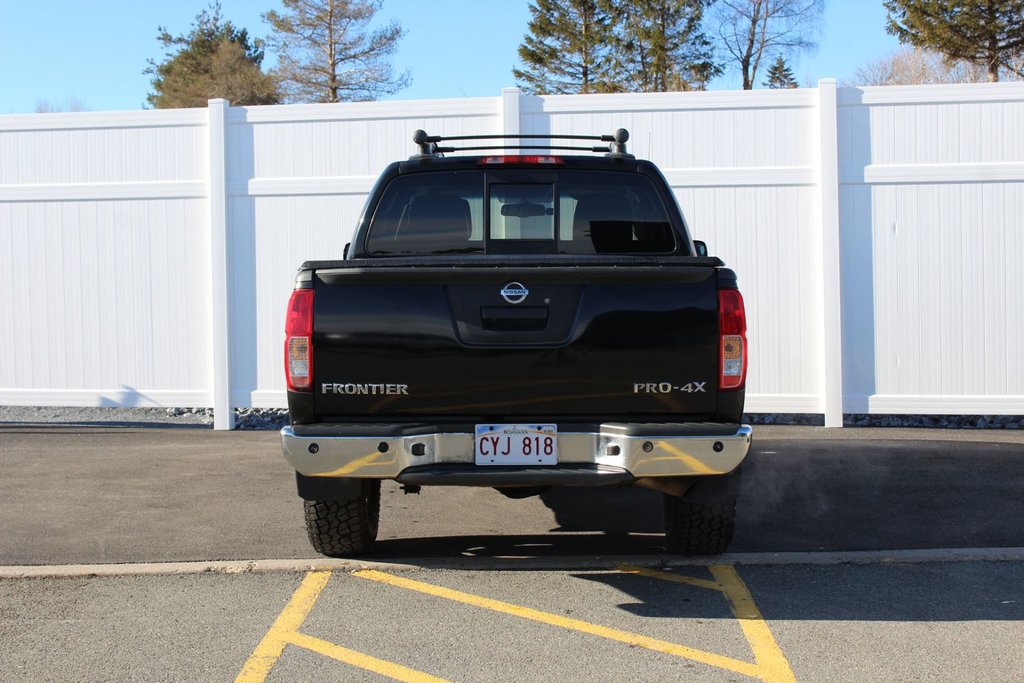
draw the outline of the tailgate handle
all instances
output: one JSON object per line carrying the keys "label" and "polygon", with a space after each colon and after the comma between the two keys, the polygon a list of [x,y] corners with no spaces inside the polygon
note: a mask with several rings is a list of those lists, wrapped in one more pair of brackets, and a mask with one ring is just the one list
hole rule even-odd
{"label": "tailgate handle", "polygon": [[546,327],[548,318],[548,307],[535,307],[486,306],[481,308],[481,318],[483,328],[489,330],[512,331],[541,330]]}

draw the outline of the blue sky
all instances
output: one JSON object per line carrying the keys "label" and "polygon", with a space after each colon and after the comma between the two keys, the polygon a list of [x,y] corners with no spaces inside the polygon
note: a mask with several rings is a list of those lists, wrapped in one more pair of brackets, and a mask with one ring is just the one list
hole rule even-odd
{"label": "blue sky", "polygon": [[[137,0],[0,0],[0,114],[33,112],[39,100],[59,104],[74,96],[90,110],[141,109],[149,89],[149,78],[143,74],[148,59],[163,57],[156,35],[158,26],[164,25],[174,34],[187,32],[196,14],[207,5],[206,0],[183,1]],[[390,99],[416,99],[497,96],[502,88],[515,85],[511,72],[529,17],[528,0],[385,0],[378,20],[397,19],[407,31],[394,61],[396,68],[412,70],[413,85]],[[821,77],[849,78],[866,61],[885,55],[897,47],[896,40],[884,32],[885,13],[880,0],[828,0],[817,51],[796,60],[793,71],[802,85],[812,85]],[[269,31],[259,15],[281,5],[277,0],[222,0],[224,16],[259,37]],[[730,75],[712,82],[712,89],[738,89],[738,77]]]}

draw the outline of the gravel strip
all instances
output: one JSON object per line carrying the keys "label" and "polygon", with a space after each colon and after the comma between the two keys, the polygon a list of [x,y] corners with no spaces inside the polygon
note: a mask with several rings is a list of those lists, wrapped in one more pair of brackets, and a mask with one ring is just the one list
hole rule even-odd
{"label": "gravel strip", "polygon": [[[1024,429],[1024,415],[874,415],[862,414],[845,414],[843,419],[844,427],[872,427],[958,429],[1004,429],[1011,430]],[[783,425],[824,426],[824,416],[819,414],[749,414],[744,416],[744,422],[754,425]]]}
{"label": "gravel strip", "polygon": [[172,426],[177,425],[200,426],[213,426],[213,411],[209,408],[103,407],[46,407],[24,406],[0,406],[0,424],[63,424],[67,425],[116,427],[123,426]]}
{"label": "gravel strip", "polygon": [[236,425],[238,429],[255,430],[279,430],[289,424],[288,413],[287,409],[236,408]]}

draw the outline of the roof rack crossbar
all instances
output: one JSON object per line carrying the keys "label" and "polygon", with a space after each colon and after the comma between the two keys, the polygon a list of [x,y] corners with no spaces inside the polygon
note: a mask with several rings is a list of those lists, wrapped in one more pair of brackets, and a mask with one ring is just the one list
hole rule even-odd
{"label": "roof rack crossbar", "polygon": [[[530,134],[457,135],[453,136],[429,135],[424,130],[415,130],[413,140],[419,147],[420,157],[429,157],[448,152],[477,150],[518,149],[541,149],[604,152],[610,156],[629,157],[625,144],[629,138],[629,132],[621,128],[613,134],[591,135]],[[541,145],[438,147],[439,142],[485,140],[523,140],[589,140],[607,142],[607,146],[580,147],[572,146]]]}
{"label": "roof rack crossbar", "polygon": [[530,150],[537,149],[600,152],[609,152],[609,148],[604,146],[594,146],[590,147],[576,146],[532,145],[513,145],[483,146],[471,145],[473,146],[453,147],[436,147],[434,151],[437,153],[443,153],[463,151],[488,150]]}
{"label": "roof rack crossbar", "polygon": [[571,135],[549,134],[483,134],[479,135],[438,136],[427,136],[426,141],[431,142],[474,140],[497,139],[554,139],[577,140],[591,140],[608,142],[612,142],[616,140],[614,135],[602,134],[604,135]]}

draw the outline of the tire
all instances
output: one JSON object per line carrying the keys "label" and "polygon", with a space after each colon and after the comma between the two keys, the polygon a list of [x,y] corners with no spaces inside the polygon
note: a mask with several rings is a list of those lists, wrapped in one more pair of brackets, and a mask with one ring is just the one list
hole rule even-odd
{"label": "tire", "polygon": [[696,502],[664,493],[664,508],[666,543],[669,552],[696,556],[717,555],[726,551],[732,539],[735,526],[736,499],[711,502]]}
{"label": "tire", "polygon": [[363,484],[362,493],[358,498],[345,500],[304,500],[305,525],[311,544],[317,552],[330,557],[347,557],[368,553],[377,537],[380,506],[380,480],[365,480]]}

